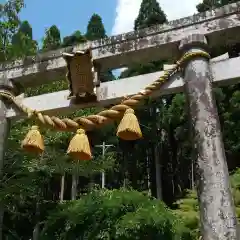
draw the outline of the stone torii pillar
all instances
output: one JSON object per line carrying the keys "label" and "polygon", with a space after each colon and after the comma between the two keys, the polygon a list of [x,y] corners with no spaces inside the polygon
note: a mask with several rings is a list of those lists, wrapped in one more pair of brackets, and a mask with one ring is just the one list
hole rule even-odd
{"label": "stone torii pillar", "polygon": [[[189,108],[189,112],[191,120],[191,130],[194,134],[193,138],[195,155],[195,172],[196,184],[199,202],[201,227],[201,233],[203,240],[237,240],[237,223],[234,203],[230,187],[229,176],[224,147],[222,137],[217,109],[212,89],[212,75],[208,59],[201,57],[190,60],[184,67],[184,72],[185,90]],[[193,34],[181,41],[179,49],[184,53],[188,53],[202,50],[207,52],[207,41],[204,35],[198,34]]]}
{"label": "stone torii pillar", "polygon": [[[10,128],[10,119],[9,121],[6,117],[6,113],[7,109],[6,104],[2,98],[0,96],[0,181],[2,181],[3,173],[4,159],[6,144]],[[0,79],[0,90],[9,90],[14,88],[10,81],[7,79]],[[0,240],[4,239],[3,238],[3,222],[4,210],[4,206],[1,202],[0,204]]]}

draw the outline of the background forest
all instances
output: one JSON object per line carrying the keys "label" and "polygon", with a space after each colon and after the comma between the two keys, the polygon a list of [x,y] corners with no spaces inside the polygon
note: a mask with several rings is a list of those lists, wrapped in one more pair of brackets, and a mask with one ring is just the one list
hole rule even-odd
{"label": "background forest", "polygon": [[[194,169],[192,161],[191,138],[188,129],[187,113],[184,94],[177,94],[159,98],[154,101],[150,100],[136,112],[144,135],[144,139],[131,142],[120,141],[115,135],[116,126],[110,125],[100,130],[92,132],[89,137],[91,142],[94,159],[90,161],[73,162],[65,153],[71,137],[69,133],[44,130],[46,152],[38,157],[27,154],[20,149],[20,143],[32,123],[28,120],[20,120],[12,125],[3,170],[1,174],[0,203],[0,239],[12,240],[87,239],[199,239],[199,231],[198,208],[194,180]],[[0,5],[0,61],[3,62],[81,43],[106,37],[106,33],[100,16],[94,13],[90,19],[85,34],[78,30],[71,35],[61,38],[61,34],[57,26],[50,26],[44,36],[41,49],[33,38],[32,33],[32,28],[28,21],[20,21],[19,12],[24,6],[23,0],[12,0]],[[231,174],[232,186],[239,219],[240,219],[240,172],[239,168],[240,150],[240,84],[214,89],[220,118],[229,170]],[[143,0],[138,16],[135,21],[135,30],[168,22],[167,17],[156,0]],[[165,61],[159,61],[130,66],[120,74],[120,78],[161,70]],[[37,88],[25,90],[25,95],[30,96],[67,89],[69,85],[65,79],[55,79],[55,81]],[[231,0],[205,0],[200,4],[196,6],[198,13],[204,11],[237,1]],[[238,45],[215,50],[212,57],[228,52],[231,58],[239,55],[240,49]],[[101,81],[110,81],[117,80],[112,72],[101,72]],[[96,107],[75,112],[72,116],[79,116],[100,111]],[[106,147],[104,157],[102,153],[104,143],[113,146]],[[105,185],[102,189],[103,176],[105,180]]]}

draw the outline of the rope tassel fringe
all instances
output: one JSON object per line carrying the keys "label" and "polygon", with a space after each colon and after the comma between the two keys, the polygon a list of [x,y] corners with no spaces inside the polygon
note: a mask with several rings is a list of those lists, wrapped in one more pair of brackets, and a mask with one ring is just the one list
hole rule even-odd
{"label": "rope tassel fringe", "polygon": [[22,142],[22,145],[21,145],[24,150],[28,152],[40,154],[44,151],[44,141],[42,136],[39,130],[39,127],[37,126],[32,126],[31,130],[28,132],[25,138]]}
{"label": "rope tassel fringe", "polygon": [[88,138],[86,134],[84,129],[78,129],[76,134],[72,139],[69,144],[68,151],[67,149],[67,154],[73,158],[79,160],[91,160],[92,158],[92,156]]}
{"label": "rope tassel fringe", "polygon": [[134,111],[134,110],[130,108],[126,110],[124,115],[118,127],[117,134],[118,137],[124,140],[136,140],[142,138],[142,134],[137,117],[135,116]]}

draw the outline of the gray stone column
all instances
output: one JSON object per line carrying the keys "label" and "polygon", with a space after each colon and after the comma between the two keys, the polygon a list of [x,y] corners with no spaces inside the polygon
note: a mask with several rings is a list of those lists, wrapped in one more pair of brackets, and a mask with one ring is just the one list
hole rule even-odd
{"label": "gray stone column", "polygon": [[[212,90],[212,75],[208,59],[201,57],[197,57],[185,64],[184,72],[185,90],[188,102],[191,127],[191,132],[193,132],[193,139],[195,155],[194,161],[196,186],[197,188],[200,210],[201,232],[203,240],[237,240],[237,224],[234,204],[231,192],[228,169],[225,154],[217,109]],[[180,44],[180,50],[184,52],[193,52],[201,50],[207,51],[207,40],[202,34],[194,34],[182,40]]]}
{"label": "gray stone column", "polygon": [[[2,180],[3,172],[4,159],[6,143],[7,140],[10,127],[10,122],[6,117],[6,111],[7,109],[4,101],[5,100],[0,97],[0,181]],[[0,240],[4,239],[3,238],[3,224],[4,208],[3,204],[0,203]],[[12,86],[8,80],[4,79],[0,79],[0,89],[2,90],[7,89],[9,90]]]}

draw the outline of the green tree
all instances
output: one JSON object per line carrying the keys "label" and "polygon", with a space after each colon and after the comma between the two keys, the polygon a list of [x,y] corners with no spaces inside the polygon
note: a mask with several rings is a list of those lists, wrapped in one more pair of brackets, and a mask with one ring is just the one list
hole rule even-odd
{"label": "green tree", "polygon": [[196,7],[198,11],[198,12],[202,12],[212,9],[220,7],[231,3],[238,2],[238,0],[203,0],[203,2],[198,4]]}
{"label": "green tree", "polygon": [[19,57],[30,56],[35,55],[37,51],[37,42],[34,40],[33,39],[32,28],[28,21],[24,21],[22,22],[21,22],[20,26],[17,32],[13,35],[12,40],[11,49],[11,53],[12,57],[19,58]]}
{"label": "green tree", "polygon": [[60,32],[56,25],[54,25],[49,28],[49,29],[46,30],[44,39],[43,40],[43,45],[42,49],[45,51],[55,50],[61,46],[61,37]]}
{"label": "green tree", "polygon": [[[134,24],[134,30],[138,30],[141,29],[159,24],[163,24],[167,22],[167,18],[165,14],[161,8],[157,0],[143,0],[141,4],[139,12]],[[121,73],[120,78],[124,77],[128,77],[137,75],[142,74],[153,72],[161,69],[163,64],[163,61],[153,61],[155,62],[144,63],[140,65],[133,65]]]}
{"label": "green tree", "polygon": [[162,24],[168,21],[165,14],[161,8],[157,0],[143,0],[141,4],[139,13],[135,21],[134,28],[134,30],[138,30],[144,28],[150,27],[157,24]]}
{"label": "green tree", "polygon": [[198,4],[196,7],[198,11],[198,12],[202,12],[215,8],[219,7],[221,5],[221,1],[219,0],[203,0],[203,2]]}
{"label": "green tree", "polygon": [[21,23],[18,31],[29,37],[30,39],[34,39],[33,38],[32,28],[28,21],[25,21],[21,22]]}
{"label": "green tree", "polygon": [[[152,199],[145,195],[136,191],[122,190],[95,190],[84,196],[79,200],[62,205],[53,213],[46,222],[42,234],[42,239],[74,239],[78,238],[85,239],[111,239],[115,240],[120,239],[131,240],[138,239],[142,240],[147,239],[191,239],[186,237],[190,235],[180,222],[162,202]],[[185,238],[180,238],[184,236]]]}
{"label": "green tree", "polygon": [[24,0],[10,0],[5,3],[0,3],[0,61],[10,60],[9,52],[9,48],[11,44],[11,40],[13,35],[15,34],[18,29],[20,22],[19,16],[18,15],[24,4]]}
{"label": "green tree", "polygon": [[91,41],[101,39],[106,37],[106,32],[104,26],[102,22],[102,18],[97,14],[93,14],[90,19],[87,26],[86,38]]}
{"label": "green tree", "polygon": [[64,37],[63,40],[62,46],[64,47],[76,45],[77,44],[86,42],[86,40],[85,35],[84,37],[80,31],[75,31],[72,35]]}
{"label": "green tree", "polygon": [[[106,31],[102,22],[102,18],[97,14],[93,14],[88,23],[86,35],[85,35],[87,39],[88,40],[92,41],[101,39],[107,37],[106,32]],[[102,72],[100,69],[100,74],[99,79],[100,77],[101,82],[105,82],[114,80],[115,78],[111,71],[110,70],[105,72]]]}

